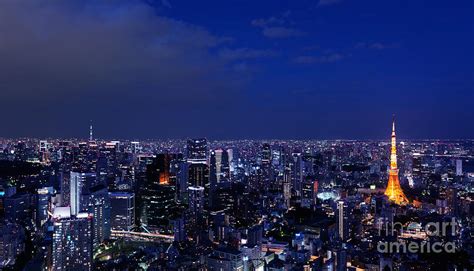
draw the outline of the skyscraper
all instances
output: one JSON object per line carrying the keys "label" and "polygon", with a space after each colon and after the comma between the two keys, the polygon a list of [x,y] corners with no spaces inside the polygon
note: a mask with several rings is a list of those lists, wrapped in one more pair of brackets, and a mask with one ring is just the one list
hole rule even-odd
{"label": "skyscraper", "polygon": [[71,215],[70,208],[68,207],[57,207],[54,211],[53,218],[54,224],[53,243],[52,258],[53,270],[92,270],[92,216],[86,213],[79,213],[75,216]]}
{"label": "skyscraper", "polygon": [[201,216],[203,212],[204,208],[204,188],[202,187],[189,187],[188,190],[188,203],[189,207],[188,208],[190,216],[195,220]]}
{"label": "skyscraper", "polygon": [[93,187],[86,193],[82,195],[81,200],[81,211],[86,211],[93,216],[93,241],[94,247],[96,247],[105,240],[110,238],[111,228],[110,222],[111,218],[110,201],[109,195],[106,187],[102,185],[98,185]]}
{"label": "skyscraper", "polygon": [[[172,212],[173,208],[175,205],[175,194],[176,186],[169,184],[169,165],[170,166],[168,158],[165,158],[170,154],[166,154],[160,157],[163,158],[157,160],[148,166],[146,173],[147,177],[143,180],[144,182],[139,187],[139,196],[136,198],[139,199],[140,218],[141,224],[152,230],[156,229],[164,224],[168,223],[168,219]],[[163,177],[168,180],[163,182]]]}
{"label": "skyscraper", "polygon": [[165,153],[161,153],[163,154],[158,154],[156,158],[154,159],[152,164],[148,166],[147,171],[148,179],[152,180],[159,183],[161,185],[165,185],[169,184],[170,180],[170,163],[172,159],[172,155]]}
{"label": "skyscraper", "polygon": [[81,197],[84,191],[88,191],[91,186],[95,183],[96,179],[96,173],[88,173],[70,172],[70,199],[71,215],[77,215],[81,210]]}
{"label": "skyscraper", "polygon": [[462,176],[463,174],[463,168],[462,163],[463,165],[462,161],[463,162],[461,159],[457,159],[456,162],[456,176]]}
{"label": "skyscraper", "polygon": [[402,189],[400,185],[399,178],[398,174],[399,172],[397,165],[397,154],[396,143],[395,124],[395,120],[393,120],[392,130],[391,143],[391,150],[390,163],[389,178],[386,190],[385,191],[385,195],[388,196],[389,200],[397,204],[405,204],[409,203],[409,202]]}
{"label": "skyscraper", "polygon": [[339,239],[344,242],[348,239],[349,235],[349,207],[347,203],[343,200],[341,200],[337,202],[337,213],[336,217],[337,219],[337,231]]}
{"label": "skyscraper", "polygon": [[129,231],[133,228],[135,220],[135,197],[134,193],[122,192],[114,192],[109,194],[111,205],[111,226],[112,230],[121,231]]}
{"label": "skyscraper", "polygon": [[207,140],[204,138],[201,138],[197,139],[189,139],[187,142],[187,159],[189,163],[204,163],[204,165],[207,161]]}

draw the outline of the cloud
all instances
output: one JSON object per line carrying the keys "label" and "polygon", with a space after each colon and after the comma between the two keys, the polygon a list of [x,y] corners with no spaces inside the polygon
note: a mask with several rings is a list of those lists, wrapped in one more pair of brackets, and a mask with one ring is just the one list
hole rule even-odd
{"label": "cloud", "polygon": [[355,48],[361,49],[373,49],[380,50],[396,48],[400,47],[400,44],[398,43],[391,43],[373,42],[360,42],[355,45]]}
{"label": "cloud", "polygon": [[[83,2],[51,0],[42,2],[5,0],[0,2],[0,98],[4,105],[0,109],[0,115],[10,114],[15,115],[7,125],[17,125],[22,122],[31,131],[45,129],[38,124],[43,119],[60,123],[73,123],[85,119],[93,119],[97,123],[110,123],[109,131],[114,132],[121,122],[135,123],[138,118],[153,116],[153,122],[165,121],[166,117],[178,107],[187,109],[186,113],[199,111],[202,118],[215,114],[208,105],[217,100],[232,106],[245,79],[233,72],[228,72],[232,67],[227,61],[215,53],[229,39],[214,35],[204,28],[181,21],[157,15],[155,9],[140,1],[91,1]],[[195,115],[176,112],[175,120]],[[247,50],[247,57],[257,53]],[[240,52],[243,57],[246,52]]]}
{"label": "cloud", "polygon": [[277,52],[270,50],[259,50],[255,49],[245,48],[231,49],[225,48],[219,51],[219,53],[220,57],[227,60],[237,60],[248,59],[265,58],[274,57],[278,55]]}
{"label": "cloud", "polygon": [[279,18],[273,17],[272,17],[265,19],[266,18],[255,19],[251,21],[251,23],[253,26],[262,27],[266,27],[269,25],[276,24],[280,24],[280,25],[285,23],[285,20]]}
{"label": "cloud", "polygon": [[272,38],[284,38],[297,37],[306,35],[306,33],[297,29],[293,28],[283,27],[265,27],[263,30],[263,34],[265,37]]}
{"label": "cloud", "polygon": [[307,34],[303,31],[289,26],[294,24],[290,18],[291,12],[289,10],[278,16],[274,16],[266,18],[255,19],[251,21],[252,26],[258,27],[262,29],[262,33],[265,37],[270,38],[286,38],[303,36]]}
{"label": "cloud", "polygon": [[341,0],[320,0],[318,4],[318,6],[327,6],[337,4],[343,1]]}
{"label": "cloud", "polygon": [[333,53],[329,54],[320,56],[313,56],[307,55],[299,56],[293,59],[293,63],[304,64],[325,63],[332,63],[337,62],[342,60],[345,56],[339,53]]}

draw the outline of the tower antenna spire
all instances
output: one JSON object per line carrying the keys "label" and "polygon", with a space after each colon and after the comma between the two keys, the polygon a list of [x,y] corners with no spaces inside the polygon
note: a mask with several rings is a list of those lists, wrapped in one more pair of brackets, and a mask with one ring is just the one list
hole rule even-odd
{"label": "tower antenna spire", "polygon": [[89,137],[89,141],[93,141],[93,131],[92,120],[90,120],[90,126]]}

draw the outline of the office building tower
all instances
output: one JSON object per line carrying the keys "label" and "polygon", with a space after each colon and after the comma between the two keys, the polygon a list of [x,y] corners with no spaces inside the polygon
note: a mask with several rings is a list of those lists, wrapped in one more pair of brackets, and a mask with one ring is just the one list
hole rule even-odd
{"label": "office building tower", "polygon": [[28,222],[31,218],[31,195],[26,193],[18,193],[4,199],[5,218],[10,221],[19,224],[23,223],[24,224]]}
{"label": "office building tower", "polygon": [[291,176],[291,172],[289,169],[285,169],[284,173],[283,174],[283,196],[285,205],[287,209],[290,208],[291,204],[291,198],[292,192],[291,194],[292,187]]}
{"label": "office building tower", "polygon": [[176,187],[167,183],[160,183],[160,179],[157,175],[156,165],[151,164],[147,168],[147,177],[144,181],[146,183],[139,185],[140,201],[140,223],[152,230],[157,229],[161,226],[168,223],[168,219],[171,214],[176,203],[175,198]]}
{"label": "office building tower", "polygon": [[134,193],[124,192],[113,192],[109,194],[111,205],[111,226],[112,230],[117,231],[130,231],[134,227],[135,219],[135,197]]}
{"label": "office building tower", "polygon": [[96,183],[96,173],[92,173],[70,172],[70,199],[71,215],[77,215],[81,210],[81,202],[82,194],[88,193],[89,189]]}
{"label": "office building tower", "polygon": [[302,157],[301,153],[296,151],[291,154],[290,167],[291,170],[292,186],[297,195],[300,196],[301,194],[301,185],[303,181],[303,166]]}
{"label": "office building tower", "polygon": [[271,163],[272,158],[271,147],[268,143],[264,143],[262,147],[261,157],[261,161],[262,165],[267,165]]}
{"label": "office building tower", "polygon": [[189,187],[188,190],[188,212],[195,220],[203,214],[204,206],[204,188],[202,187]]}
{"label": "office building tower", "polygon": [[216,185],[222,182],[229,181],[230,179],[230,171],[229,156],[226,150],[218,149],[214,151],[211,151],[210,155],[209,166],[209,172],[210,184]]}
{"label": "office building tower", "polygon": [[456,176],[463,176],[463,161],[461,159],[457,159],[456,162]]}
{"label": "office building tower", "polygon": [[189,139],[187,142],[187,159],[188,163],[207,163],[207,140],[204,138],[201,138],[197,139]]}
{"label": "office building tower", "polygon": [[211,151],[210,155],[209,164],[209,182],[211,190],[212,191],[213,191],[217,188],[218,180],[218,170],[219,172],[217,161],[216,153],[215,151]]}
{"label": "office building tower", "polygon": [[161,185],[166,185],[170,183],[170,161],[172,160],[172,156],[169,154],[158,154],[156,158],[154,159],[153,160],[152,164],[147,167],[147,177],[149,180],[153,180],[157,182]]}
{"label": "office building tower", "polygon": [[346,271],[347,269],[347,250],[341,247],[339,248],[338,248],[333,251],[334,257],[334,262],[333,260],[334,266],[334,271]]}
{"label": "office building tower", "polygon": [[75,216],[71,214],[69,207],[56,207],[52,218],[54,227],[52,257],[52,264],[53,270],[92,270],[92,254],[93,250],[92,243],[93,234],[92,229],[92,215],[85,213],[79,213]]}
{"label": "office building tower", "polygon": [[188,164],[184,161],[180,161],[178,164],[178,170],[177,174],[176,187],[178,198],[180,201],[184,201],[187,199],[186,192],[187,194],[188,184],[188,172],[189,174]]}
{"label": "office building tower", "polygon": [[202,164],[199,163],[195,164],[189,164],[188,169],[188,186],[195,186],[208,187],[209,181],[209,168],[207,164]]}
{"label": "office building tower", "polygon": [[230,178],[231,176],[232,178],[232,173],[233,173],[235,168],[234,161],[235,163],[234,157],[235,159],[234,154],[234,149],[230,148],[228,149],[227,150],[229,166],[229,170],[231,174]]}
{"label": "office building tower", "polygon": [[86,211],[93,216],[93,244],[94,248],[98,247],[103,241],[110,238],[111,230],[111,213],[110,200],[107,188],[102,185],[92,187],[87,194],[82,194],[81,205],[81,210]]}
{"label": "office building tower", "polygon": [[172,223],[173,227],[174,239],[175,242],[182,242],[186,240],[185,220],[184,219],[183,217],[179,217],[174,219],[173,218]]}
{"label": "office building tower", "polygon": [[337,232],[339,240],[343,241],[344,243],[349,237],[349,213],[350,215],[348,204],[343,200],[341,200],[337,202],[336,218],[337,224]]}
{"label": "office building tower", "polygon": [[61,196],[61,206],[70,206],[71,201],[70,194],[71,185],[70,182],[70,177],[71,177],[70,173],[64,170],[60,172],[59,173],[60,188]]}
{"label": "office building tower", "polygon": [[0,224],[0,270],[7,269],[6,267],[10,267],[14,265],[18,256],[25,250],[25,234],[24,229],[20,226],[18,224],[6,221],[2,221]]}
{"label": "office building tower", "polygon": [[50,189],[46,188],[42,188],[37,190],[36,201],[36,222],[39,227],[43,226],[48,220],[49,217],[48,212],[50,212],[50,201],[53,190],[52,188]]}
{"label": "office building tower", "polygon": [[250,247],[258,245],[261,245],[263,240],[263,226],[261,225],[254,225],[247,230],[247,246]]}
{"label": "office building tower", "polygon": [[301,198],[301,206],[304,207],[309,208],[315,205],[316,204],[318,183],[310,177],[306,177],[303,181],[301,187],[301,194],[300,192]]}
{"label": "office building tower", "polygon": [[137,141],[133,141],[129,144],[131,144],[131,150],[132,154],[136,154],[140,153],[142,148],[141,147],[140,142]]}

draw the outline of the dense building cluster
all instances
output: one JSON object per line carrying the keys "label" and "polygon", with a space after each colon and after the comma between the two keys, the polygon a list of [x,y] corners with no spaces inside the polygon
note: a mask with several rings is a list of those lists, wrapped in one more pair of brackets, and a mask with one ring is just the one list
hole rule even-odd
{"label": "dense building cluster", "polygon": [[[389,140],[379,141],[253,140],[209,141],[204,138],[184,140],[138,141],[114,141],[93,139],[92,132],[88,140],[74,140],[0,139],[0,269],[51,270],[348,270],[472,270],[474,259],[474,233],[472,225],[474,212],[474,141],[404,141],[392,144]],[[387,185],[397,193],[398,200],[387,194]],[[389,183],[396,172],[399,187]],[[394,166],[393,145],[396,152]]]}

